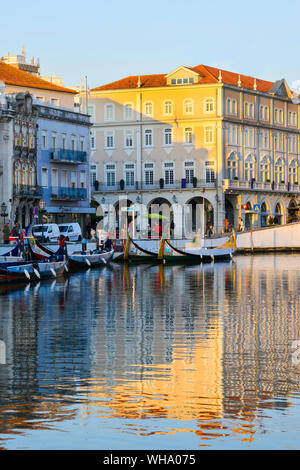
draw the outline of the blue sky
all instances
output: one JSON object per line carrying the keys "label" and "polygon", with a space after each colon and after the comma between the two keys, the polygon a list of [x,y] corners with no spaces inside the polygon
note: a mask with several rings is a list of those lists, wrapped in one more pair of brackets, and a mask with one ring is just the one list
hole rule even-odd
{"label": "blue sky", "polygon": [[270,80],[286,78],[290,86],[295,81],[300,79],[300,37],[299,32],[300,4],[295,1],[235,0],[219,1],[151,0],[147,2],[132,0],[125,1],[117,0],[113,1],[93,0],[85,1],[52,0],[46,4],[36,2],[15,0],[12,4],[8,2],[2,3],[0,11],[1,22],[0,33],[0,56],[20,52],[23,44],[28,57],[40,57],[42,74],[56,72],[58,76],[63,78],[65,87],[76,85],[87,76],[91,88],[131,75],[158,73],[167,73],[181,65],[195,66],[201,63]]}

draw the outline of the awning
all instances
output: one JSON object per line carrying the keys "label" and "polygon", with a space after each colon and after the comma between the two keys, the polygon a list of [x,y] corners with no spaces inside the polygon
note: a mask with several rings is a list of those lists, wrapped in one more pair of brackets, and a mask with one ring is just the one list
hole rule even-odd
{"label": "awning", "polygon": [[92,214],[96,213],[96,208],[90,208],[92,207],[86,208],[79,207],[61,206],[46,206],[45,210],[49,213],[59,213],[63,214],[67,213],[78,214]]}

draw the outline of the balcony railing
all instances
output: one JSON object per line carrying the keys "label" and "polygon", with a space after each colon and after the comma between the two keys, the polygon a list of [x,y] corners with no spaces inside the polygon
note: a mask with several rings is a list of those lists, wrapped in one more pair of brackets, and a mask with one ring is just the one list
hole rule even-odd
{"label": "balcony railing", "polygon": [[81,188],[59,187],[53,187],[52,185],[51,190],[51,199],[64,200],[83,200],[87,198],[87,189],[85,188]]}
{"label": "balcony railing", "polygon": [[38,186],[26,185],[14,185],[13,188],[13,192],[14,196],[21,197],[30,197],[37,198],[41,197],[42,193],[42,188]]}
{"label": "balcony railing", "polygon": [[97,191],[101,192],[106,191],[138,191],[142,190],[146,191],[159,190],[180,190],[203,189],[203,188],[207,189],[211,188],[212,189],[216,187],[216,181],[209,181],[202,179],[198,179],[193,182],[187,182],[183,179],[181,180],[175,180],[171,182],[167,182],[164,180],[155,181],[147,183],[145,182],[136,182],[132,185],[126,184],[124,181],[124,184],[119,181],[114,184],[109,184],[100,182],[98,183],[96,182],[92,187],[92,191]]}
{"label": "balcony railing", "polygon": [[255,180],[250,181],[246,181],[235,179],[228,179],[228,185],[229,189],[253,190],[269,191],[286,192],[300,192],[299,184],[289,183],[278,183],[274,182],[253,181]]}
{"label": "balcony railing", "polygon": [[51,160],[52,160],[65,163],[86,163],[87,161],[87,153],[83,151],[78,151],[67,149],[58,149],[56,150],[52,150],[50,154],[51,156]]}

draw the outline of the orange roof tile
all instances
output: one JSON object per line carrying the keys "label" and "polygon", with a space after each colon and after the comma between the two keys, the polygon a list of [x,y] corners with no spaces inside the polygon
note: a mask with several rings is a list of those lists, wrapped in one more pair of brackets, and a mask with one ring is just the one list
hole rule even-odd
{"label": "orange roof tile", "polygon": [[57,91],[61,92],[70,93],[76,94],[76,91],[56,85],[24,71],[0,61],[0,81],[3,81],[7,85],[19,86],[23,87]]}
{"label": "orange roof tile", "polygon": [[[273,82],[267,81],[244,75],[239,74],[200,64],[200,65],[193,67],[184,67],[200,74],[199,84],[217,83],[219,78],[219,74],[221,71],[222,78],[222,82],[226,84],[238,86],[239,77],[241,82],[241,87],[249,89],[254,89],[254,84],[256,81],[256,90],[264,92],[268,92],[274,84]],[[153,87],[161,87],[166,86],[166,78],[167,74],[157,74],[153,75],[129,76],[117,81],[101,86],[92,89],[91,91],[102,91],[106,90],[129,89],[137,88],[139,78],[140,80],[140,88]]]}

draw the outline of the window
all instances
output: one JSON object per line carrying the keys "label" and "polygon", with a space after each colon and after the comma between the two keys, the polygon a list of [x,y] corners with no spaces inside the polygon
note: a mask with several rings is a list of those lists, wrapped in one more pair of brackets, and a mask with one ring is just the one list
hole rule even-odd
{"label": "window", "polygon": [[165,163],[164,164],[164,176],[165,184],[168,185],[173,185],[174,183],[174,163],[172,162],[167,162]]}
{"label": "window", "polygon": [[29,185],[31,186],[35,186],[36,184],[36,170],[34,165],[31,165],[29,168]]}
{"label": "window", "polygon": [[172,130],[171,128],[167,128],[165,129],[164,130],[164,145],[171,145],[172,143]]}
{"label": "window", "polygon": [[269,147],[269,135],[268,131],[264,131],[263,136],[263,147],[266,149],[270,148]]}
{"label": "window", "polygon": [[237,154],[231,153],[227,161],[227,170],[228,178],[232,180],[233,180],[238,177],[238,160],[236,155]]}
{"label": "window", "polygon": [[91,132],[90,135],[90,142],[91,148],[93,151],[96,147],[95,135],[94,132]]}
{"label": "window", "polygon": [[110,187],[114,187],[116,184],[116,168],[115,164],[106,164],[105,169],[106,184]]}
{"label": "window", "polygon": [[76,138],[73,134],[71,137],[71,150],[74,151],[76,150]]}
{"label": "window", "polygon": [[285,179],[284,174],[284,160],[281,158],[279,158],[276,163],[275,166],[275,182],[279,184],[282,183],[284,183]]}
{"label": "window", "polygon": [[57,146],[57,135],[55,134],[54,133],[51,137],[51,150],[54,151],[56,150]]}
{"label": "window", "polygon": [[151,129],[146,129],[145,132],[144,136],[145,140],[145,146],[147,147],[151,147],[153,144],[153,133]]}
{"label": "window", "polygon": [[279,134],[278,147],[281,152],[283,149],[283,134],[281,133]]}
{"label": "window", "polygon": [[186,84],[190,84],[194,83],[194,77],[184,77],[182,78],[175,78],[171,79],[171,84],[173,85],[177,84],[178,85]]}
{"label": "window", "polygon": [[93,105],[89,105],[87,108],[87,114],[90,115],[91,119],[92,124],[94,121],[95,123],[95,106]]}
{"label": "window", "polygon": [[205,164],[205,175],[206,183],[214,183],[215,181],[215,166],[214,168],[215,162],[213,161],[206,161]]}
{"label": "window", "polygon": [[41,175],[41,179],[42,187],[43,187],[47,188],[48,186],[48,169],[46,168],[42,168]]}
{"label": "window", "polygon": [[56,98],[51,98],[51,104],[57,106],[61,105],[60,104],[60,100]]}
{"label": "window", "polygon": [[173,105],[172,101],[165,101],[164,104],[163,110],[164,114],[168,115],[172,114],[173,110]]}
{"label": "window", "polygon": [[232,99],[228,98],[227,101],[227,114],[237,115],[237,101],[236,99]]}
{"label": "window", "polygon": [[47,131],[42,131],[42,149],[45,150],[47,149]]}
{"label": "window", "polygon": [[68,171],[66,170],[62,170],[61,173],[61,186],[65,188],[69,187],[68,186]]}
{"label": "window", "polygon": [[105,136],[105,148],[108,149],[114,148],[114,132],[112,131],[106,131]]}
{"label": "window", "polygon": [[236,126],[232,125],[229,125],[227,129],[227,140],[228,144],[231,144],[236,145],[237,143],[237,130]]}
{"label": "window", "polygon": [[193,100],[191,99],[187,99],[185,100],[184,101],[183,106],[183,110],[184,114],[192,114],[193,112]]}
{"label": "window", "polygon": [[294,183],[298,182],[297,173],[297,163],[293,160],[292,160],[289,166],[289,182],[292,184],[296,184]]}
{"label": "window", "polygon": [[84,171],[80,171],[80,188],[85,188],[86,186],[86,172]]}
{"label": "window", "polygon": [[291,125],[295,126],[297,121],[297,116],[296,112],[289,112],[289,125]]}
{"label": "window", "polygon": [[77,180],[76,182],[77,177],[76,179],[77,174],[76,176],[76,171],[72,171],[71,174],[71,188],[76,188],[77,185],[76,184]]}
{"label": "window", "polygon": [[114,120],[114,105],[112,104],[106,104],[104,110],[104,120],[106,121],[110,121]]}
{"label": "window", "polygon": [[144,180],[146,185],[153,185],[154,183],[154,164],[152,163],[145,163],[144,166]]}
{"label": "window", "polygon": [[204,135],[205,133],[204,139],[206,144],[210,144],[213,143],[214,137],[213,128],[211,127],[205,127]]}
{"label": "window", "polygon": [[227,114],[231,114],[231,100],[229,99],[227,99]]}
{"label": "window", "polygon": [[246,158],[245,163],[245,179],[246,181],[250,181],[254,179],[255,177],[255,159],[253,155],[251,154]]}
{"label": "window", "polygon": [[125,143],[125,148],[132,148],[133,146],[133,131],[130,129],[126,130],[125,131],[125,137],[124,145]]}
{"label": "window", "polygon": [[276,132],[274,135],[274,146],[275,150],[278,150],[278,137]]}
{"label": "window", "polygon": [[85,141],[84,137],[80,137],[80,151],[83,152],[84,152],[85,142]]}
{"label": "window", "polygon": [[51,171],[51,186],[57,188],[58,186],[58,172],[57,168],[52,168]]}
{"label": "window", "polygon": [[62,134],[61,141],[61,143],[62,141],[61,146],[64,151],[66,148],[66,134]]}
{"label": "window", "polygon": [[248,118],[253,119],[254,117],[254,104],[252,103],[245,102],[245,117]]}
{"label": "window", "polygon": [[126,103],[124,107],[124,119],[127,120],[132,120],[133,118],[133,105],[130,103]]}
{"label": "window", "polygon": [[270,182],[270,161],[269,157],[265,156],[264,156],[260,164],[260,177],[261,181],[266,182]]}
{"label": "window", "polygon": [[193,144],[193,132],[192,128],[189,127],[184,129],[184,140],[185,144]]}
{"label": "window", "polygon": [[214,100],[211,98],[205,100],[204,109],[205,113],[210,113],[214,111]]}
{"label": "window", "polygon": [[95,181],[97,181],[97,166],[96,164],[92,164],[90,167],[90,184],[93,189],[95,186]]}
{"label": "window", "polygon": [[186,181],[186,183],[193,183],[194,173],[194,162],[192,161],[187,161],[189,162],[184,162],[184,173]]}
{"label": "window", "polygon": [[126,164],[125,165],[125,183],[127,187],[129,186],[133,187],[135,183],[135,164],[133,163],[128,163]]}
{"label": "window", "polygon": [[154,115],[153,114],[153,103],[150,101],[146,102],[145,101],[144,107],[144,111],[145,115],[150,116]]}
{"label": "window", "polygon": [[265,106],[264,109],[264,120],[267,121],[269,120],[269,107]]}
{"label": "window", "polygon": [[283,110],[278,108],[275,108],[274,113],[274,121],[278,123],[283,123]]}

